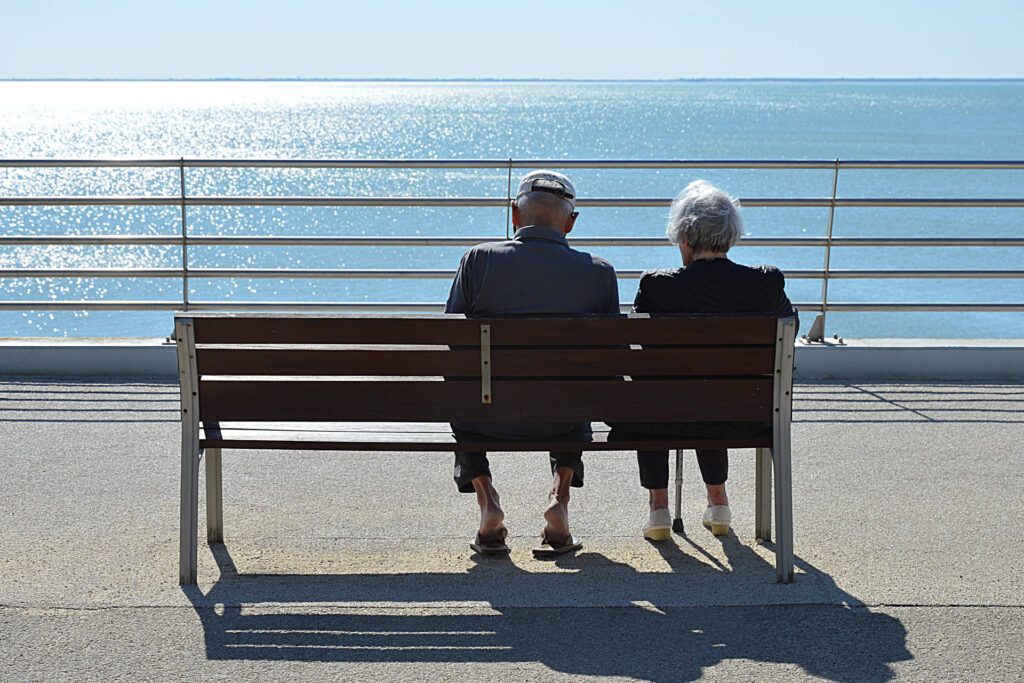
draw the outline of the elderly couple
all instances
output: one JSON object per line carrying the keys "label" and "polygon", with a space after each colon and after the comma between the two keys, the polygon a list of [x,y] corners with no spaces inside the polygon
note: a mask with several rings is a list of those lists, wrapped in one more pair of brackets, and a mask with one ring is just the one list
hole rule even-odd
{"label": "elderly couple", "polygon": [[[511,206],[515,234],[513,240],[478,245],[463,255],[446,306],[446,312],[472,315],[539,314],[617,314],[619,310],[616,274],[611,264],[602,258],[569,248],[566,238],[577,218],[575,189],[569,178],[557,172],[538,170],[523,176]],[[670,242],[680,247],[684,268],[644,272],[633,311],[651,313],[699,313],[762,312],[785,316],[796,314],[784,291],[784,275],[770,265],[752,268],[729,261],[726,253],[740,238],[743,227],[737,200],[703,180],[691,182],[672,203],[666,232]],[[480,526],[471,548],[482,554],[507,554],[504,516],[484,452],[455,452],[455,480],[460,492],[475,493],[480,509]],[[550,452],[553,481],[544,515],[545,524],[540,545],[533,549],[536,556],[561,554],[583,547],[569,530],[568,507],[571,486],[582,487],[584,470],[580,451]],[[654,542],[669,539],[672,519],[668,509],[668,451],[641,451],[637,453],[641,485],[649,491],[649,518],[641,533]],[[697,450],[697,457],[709,501],[702,522],[716,535],[726,534],[732,521],[725,489],[728,470],[727,450]],[[571,431],[576,425],[453,423],[454,433],[471,432],[503,438],[547,438]],[[629,430],[650,433],[671,430],[672,424],[629,424]]]}

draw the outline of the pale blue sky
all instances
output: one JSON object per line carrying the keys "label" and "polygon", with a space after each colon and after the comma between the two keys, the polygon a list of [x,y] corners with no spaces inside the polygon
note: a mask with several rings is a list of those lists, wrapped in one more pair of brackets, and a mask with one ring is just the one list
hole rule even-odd
{"label": "pale blue sky", "polygon": [[1024,78],[1024,3],[1019,0],[816,0],[671,2],[666,0],[499,2],[365,0],[360,2],[229,0],[92,0],[0,0],[0,78],[732,78],[778,77],[811,78]]}

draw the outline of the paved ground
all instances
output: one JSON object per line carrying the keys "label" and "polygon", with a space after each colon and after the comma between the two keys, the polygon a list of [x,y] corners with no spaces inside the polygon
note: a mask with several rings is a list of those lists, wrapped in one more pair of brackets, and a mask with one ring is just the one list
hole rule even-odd
{"label": "paved ground", "polygon": [[794,464],[797,576],[793,585],[774,584],[773,548],[753,544],[753,454],[734,451],[730,487],[736,532],[718,540],[700,527],[701,487],[692,454],[687,459],[684,514],[688,532],[656,546],[639,538],[645,498],[630,454],[588,454],[587,484],[572,502],[573,528],[586,544],[578,556],[538,563],[528,553],[542,526],[539,514],[549,482],[544,455],[495,455],[494,468],[508,516],[511,558],[476,560],[467,549],[474,525],[474,499],[455,493],[445,455],[225,452],[226,545],[200,546],[198,588],[183,590],[176,584],[178,455],[177,387],[159,383],[6,381],[0,392],[0,680],[163,679],[555,680],[592,677],[626,680],[1013,680],[1024,680],[1024,385],[800,383],[795,394]]}

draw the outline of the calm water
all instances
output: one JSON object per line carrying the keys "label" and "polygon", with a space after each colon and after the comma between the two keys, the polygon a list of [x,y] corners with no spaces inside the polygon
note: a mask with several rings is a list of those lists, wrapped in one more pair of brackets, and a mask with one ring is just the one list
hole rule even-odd
{"label": "calm water", "polygon": [[[725,159],[1024,159],[1024,83],[901,82],[470,83],[0,82],[0,157],[430,158]],[[505,211],[499,209],[249,208],[189,208],[191,235],[505,235]],[[191,195],[439,195],[506,196],[507,175],[501,171],[447,170],[200,170],[189,170],[185,184]],[[826,197],[831,190],[831,171],[570,171],[581,197],[671,197],[696,176],[706,178],[740,197]],[[456,268],[462,248],[194,248],[190,252],[191,267]],[[191,300],[444,301],[449,283],[444,280],[234,280],[192,280]],[[1020,209],[845,209],[836,212],[834,236],[1022,236],[1024,217]],[[0,207],[0,234],[178,234],[181,209],[173,207]],[[1024,172],[842,171],[839,180],[840,197],[1024,197]],[[0,195],[178,195],[177,169],[0,169]],[[851,337],[1024,337],[1024,314],[830,313],[828,331]],[[833,280],[830,301],[917,302],[1024,302],[1024,280],[890,280]],[[171,331],[170,312],[0,312],[0,336],[163,336]],[[0,299],[179,299],[181,281],[170,279],[0,279]],[[1023,249],[835,249],[832,268],[1021,268]],[[0,250],[0,267],[178,267],[180,247],[33,247]],[[662,236],[664,209],[583,209],[574,236]],[[747,209],[744,213],[750,236],[824,236],[826,209]],[[737,247],[733,259],[749,264],[772,263],[784,269],[821,269],[824,250]],[[668,245],[664,249],[595,248],[621,269],[678,266],[678,252]],[[789,279],[787,287],[794,302],[811,302],[821,297],[818,280]],[[621,300],[632,301],[637,280],[620,279]]]}

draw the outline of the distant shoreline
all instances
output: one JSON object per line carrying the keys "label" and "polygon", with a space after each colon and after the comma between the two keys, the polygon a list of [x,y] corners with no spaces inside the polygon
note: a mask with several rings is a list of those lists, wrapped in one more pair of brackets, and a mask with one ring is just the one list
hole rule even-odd
{"label": "distant shoreline", "polygon": [[704,83],[709,82],[734,83],[774,83],[785,82],[808,83],[1024,83],[1024,77],[1018,78],[798,78],[776,77],[728,78],[623,79],[554,79],[532,78],[236,78],[232,77],[210,78],[8,78],[0,78],[0,82],[243,82],[266,83],[276,82],[285,83]]}

